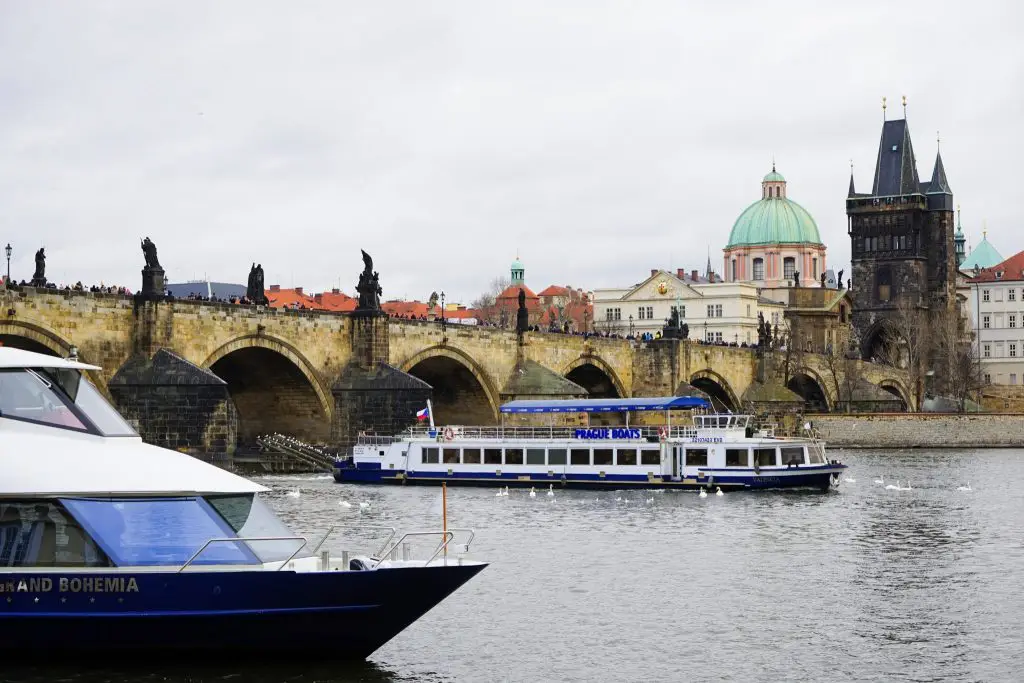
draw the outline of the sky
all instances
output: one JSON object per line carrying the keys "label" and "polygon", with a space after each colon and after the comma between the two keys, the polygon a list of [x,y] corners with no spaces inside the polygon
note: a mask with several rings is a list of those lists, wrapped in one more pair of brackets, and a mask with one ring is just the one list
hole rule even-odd
{"label": "sky", "polygon": [[371,253],[386,298],[427,299],[431,291],[446,291],[447,301],[471,301],[519,255],[535,292],[553,283],[593,289],[639,283],[652,268],[703,268],[709,256],[718,271],[732,224],[746,206],[760,198],[760,181],[774,161],[789,182],[788,195],[812,212],[826,246],[829,267],[850,269],[845,205],[852,160],[858,190],[870,190],[882,118],[881,97],[888,96],[890,118],[900,118],[903,94],[921,177],[930,178],[938,134],[947,174],[972,246],[983,229],[1005,258],[1024,248],[1020,187],[1024,181],[1024,9],[1020,3],[860,0],[856,3],[639,1],[393,2],[162,1],[0,0],[0,240],[13,248],[12,277],[31,278],[34,251],[45,245],[50,281],[141,285],[141,237],[153,239],[170,282],[199,278],[245,283],[252,261],[263,264],[267,284],[353,292],[362,264],[359,249]]}

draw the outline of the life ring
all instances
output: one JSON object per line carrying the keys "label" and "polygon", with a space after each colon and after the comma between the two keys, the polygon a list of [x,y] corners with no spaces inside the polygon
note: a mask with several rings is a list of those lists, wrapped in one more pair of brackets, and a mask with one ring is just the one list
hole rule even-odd
{"label": "life ring", "polygon": [[445,441],[452,441],[455,435],[452,427],[446,427],[443,432],[443,437]]}
{"label": "life ring", "polygon": [[659,440],[663,441],[667,440],[668,436],[668,428],[665,426],[661,426],[658,429]]}

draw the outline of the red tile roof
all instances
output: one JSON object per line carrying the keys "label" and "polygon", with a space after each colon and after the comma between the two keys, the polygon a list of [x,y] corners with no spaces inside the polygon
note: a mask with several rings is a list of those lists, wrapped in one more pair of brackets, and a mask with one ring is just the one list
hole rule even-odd
{"label": "red tile roof", "polygon": [[265,293],[272,308],[292,308],[319,309],[320,307],[313,297],[306,295],[301,287],[292,289],[280,288],[272,285],[271,289],[266,290]]}
{"label": "red tile roof", "polygon": [[988,282],[1019,281],[1024,280],[1024,250],[1006,259],[1002,262],[989,268],[981,269],[978,275],[968,280],[970,282]]}
{"label": "red tile roof", "polygon": [[526,302],[527,308],[531,308],[531,300],[535,306],[540,299],[526,284],[520,285],[510,285],[494,298],[498,300],[512,299],[516,301],[518,306],[518,298],[520,289],[524,290],[527,300]]}
{"label": "red tile roof", "polygon": [[545,297],[566,296],[570,296],[573,290],[567,287],[553,285],[551,285],[540,292],[537,296]]}

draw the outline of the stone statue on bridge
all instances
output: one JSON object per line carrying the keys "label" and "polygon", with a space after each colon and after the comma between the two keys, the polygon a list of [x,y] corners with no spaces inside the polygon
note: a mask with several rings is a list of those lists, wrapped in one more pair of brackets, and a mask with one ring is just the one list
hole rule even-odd
{"label": "stone statue on bridge", "polygon": [[520,288],[518,295],[518,305],[516,323],[516,331],[520,334],[529,330],[529,314],[526,305],[526,295],[524,289]]}
{"label": "stone statue on bridge", "polygon": [[32,278],[30,284],[36,287],[44,287],[48,284],[45,275],[45,262],[46,258],[44,248],[40,248],[35,255],[35,270]]}
{"label": "stone statue on bridge", "polygon": [[843,278],[844,270],[840,270],[838,273],[837,284],[838,282],[838,289],[843,289]]}
{"label": "stone statue on bridge", "polygon": [[800,287],[800,272],[798,271],[794,271],[793,275],[794,281],[794,286],[798,288]]}
{"label": "stone statue on bridge", "polygon": [[266,305],[268,301],[265,294],[264,275],[264,271],[261,264],[253,263],[249,274],[246,295],[249,302],[258,305]]}
{"label": "stone statue on bridge", "polygon": [[825,288],[826,286],[826,273],[822,272],[820,276],[820,284],[821,288]]}
{"label": "stone statue on bridge", "polygon": [[141,242],[141,248],[144,255],[145,265],[142,271],[142,287],[138,295],[141,299],[158,300],[164,298],[165,294],[164,279],[165,272],[158,260],[156,246],[147,235]]}
{"label": "stone statue on bridge", "polygon": [[670,316],[662,330],[662,338],[667,339],[687,339],[689,331],[688,323],[681,323],[678,308],[673,306],[671,310]]}
{"label": "stone statue on bridge", "polygon": [[364,265],[364,269],[360,275],[357,287],[357,291],[359,295],[359,301],[356,312],[377,312],[381,311],[380,298],[382,290],[379,284],[379,274],[373,270],[372,258],[365,251],[361,250]]}

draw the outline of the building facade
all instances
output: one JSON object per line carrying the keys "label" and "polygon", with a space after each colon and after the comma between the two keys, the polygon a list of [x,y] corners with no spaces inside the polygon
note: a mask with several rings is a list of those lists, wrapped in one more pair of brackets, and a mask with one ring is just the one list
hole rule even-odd
{"label": "building facade", "polygon": [[920,182],[907,120],[884,121],[871,193],[856,193],[852,173],[847,200],[848,232],[851,239],[853,322],[861,337],[861,352],[865,359],[885,355],[887,323],[900,315],[900,305],[916,307],[932,314],[949,312],[955,304],[957,266],[954,242],[953,196],[938,152],[930,181]]}
{"label": "building facade", "polygon": [[675,307],[679,309],[681,322],[689,326],[689,338],[710,342],[743,345],[757,344],[758,312],[774,327],[784,322],[784,304],[760,297],[756,284],[745,282],[711,282],[698,276],[695,271],[688,277],[681,270],[674,274],[663,270],[653,270],[648,278],[630,288],[594,289],[594,328],[598,333],[624,336],[638,336],[649,333],[655,336],[661,332]]}
{"label": "building facade", "polygon": [[1007,385],[1024,384],[1024,251],[990,268],[983,269],[969,280],[970,321],[974,337],[975,349],[980,362],[983,379],[986,384]]}
{"label": "building facade", "polygon": [[799,274],[801,286],[819,286],[821,274],[825,272],[825,246],[821,241],[817,225],[808,211],[787,196],[787,181],[773,166],[772,171],[763,178],[761,199],[748,206],[735,221],[724,254],[725,279],[729,282],[753,282],[762,287],[783,287],[796,285],[795,276]]}

